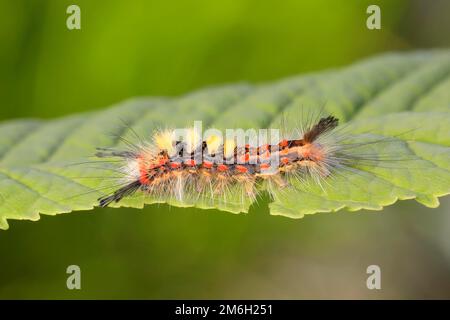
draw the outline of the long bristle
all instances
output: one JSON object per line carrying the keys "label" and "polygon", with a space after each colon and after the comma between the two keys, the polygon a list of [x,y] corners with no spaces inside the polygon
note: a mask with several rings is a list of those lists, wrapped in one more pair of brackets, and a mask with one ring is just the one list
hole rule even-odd
{"label": "long bristle", "polygon": [[329,116],[325,118],[321,118],[317,124],[316,124],[309,130],[304,134],[304,138],[305,142],[309,142],[310,143],[314,141],[321,135],[332,130],[338,126],[338,119],[332,116]]}
{"label": "long bristle", "polygon": [[117,190],[112,194],[108,196],[100,197],[99,200],[98,198],[100,207],[105,207],[112,203],[113,202],[118,202],[125,197],[131,195],[141,187],[141,185],[139,181],[135,181]]}

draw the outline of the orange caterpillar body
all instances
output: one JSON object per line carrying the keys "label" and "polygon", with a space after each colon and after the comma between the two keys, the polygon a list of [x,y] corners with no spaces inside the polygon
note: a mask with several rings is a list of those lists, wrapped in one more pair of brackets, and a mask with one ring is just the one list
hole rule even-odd
{"label": "orange caterpillar body", "polygon": [[[151,144],[137,147],[133,150],[119,151],[99,148],[98,157],[121,157],[124,162],[122,169],[125,185],[112,193],[99,199],[99,205],[103,207],[107,206],[112,202],[117,202],[139,190],[161,198],[171,196],[181,200],[188,194],[200,196],[213,197],[223,195],[233,186],[239,186],[244,194],[254,200],[258,192],[258,182],[267,180],[277,187],[282,188],[288,185],[284,176],[291,174],[295,175],[312,174],[316,177],[323,178],[327,177],[337,162],[339,148],[321,141],[338,125],[338,119],[332,116],[328,116],[321,119],[316,123],[305,130],[300,138],[296,139],[282,138],[277,144],[269,144],[236,146],[235,141],[217,142],[217,139],[208,139],[196,144],[191,141],[184,141],[174,140],[169,131],[160,132],[155,135]],[[273,163],[272,159],[277,159],[274,167]]]}

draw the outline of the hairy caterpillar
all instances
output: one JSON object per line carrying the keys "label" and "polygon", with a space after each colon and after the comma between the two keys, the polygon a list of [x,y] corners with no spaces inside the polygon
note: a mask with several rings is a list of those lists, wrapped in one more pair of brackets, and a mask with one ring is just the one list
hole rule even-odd
{"label": "hairy caterpillar", "polygon": [[97,157],[119,157],[123,163],[120,170],[123,176],[122,181],[124,185],[111,193],[98,199],[101,207],[108,206],[111,202],[116,202],[138,191],[146,193],[161,199],[172,197],[182,200],[186,197],[225,197],[230,187],[239,187],[244,195],[255,200],[258,194],[258,187],[261,182],[267,181],[269,186],[277,188],[284,188],[289,186],[287,177],[292,176],[300,178],[313,177],[319,184],[337,169],[347,166],[357,159],[346,152],[346,146],[339,144],[339,139],[329,139],[338,124],[338,119],[333,116],[326,116],[303,128],[298,128],[296,137],[281,137],[269,143],[253,142],[238,143],[236,139],[223,139],[213,135],[203,139],[192,129],[188,130],[183,140],[177,139],[173,130],[164,130],[155,133],[151,142],[137,145],[133,144],[126,150],[114,150],[106,148],[98,148]]}

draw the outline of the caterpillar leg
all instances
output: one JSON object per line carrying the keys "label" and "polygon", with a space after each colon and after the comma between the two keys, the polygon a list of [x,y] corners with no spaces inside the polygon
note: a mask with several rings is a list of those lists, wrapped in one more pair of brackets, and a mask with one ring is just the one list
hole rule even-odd
{"label": "caterpillar leg", "polygon": [[272,177],[271,175],[271,180],[280,188],[285,188],[289,186],[289,184],[284,178],[279,175],[273,175]]}

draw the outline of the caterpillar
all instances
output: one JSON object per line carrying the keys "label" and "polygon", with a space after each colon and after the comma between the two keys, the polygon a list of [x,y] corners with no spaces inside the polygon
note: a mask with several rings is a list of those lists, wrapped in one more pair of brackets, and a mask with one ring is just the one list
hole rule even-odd
{"label": "caterpillar", "polygon": [[331,175],[337,169],[348,165],[349,161],[356,159],[345,152],[345,146],[339,144],[338,139],[330,139],[340,120],[331,115],[321,118],[310,125],[295,130],[297,135],[271,137],[271,141],[260,139],[241,139],[235,136],[224,139],[217,134],[204,137],[193,129],[185,129],[181,140],[177,135],[176,130],[160,130],[155,133],[150,142],[142,142],[138,144],[129,144],[128,150],[116,150],[108,148],[97,148],[96,156],[100,158],[111,157],[119,158],[122,164],[119,170],[122,176],[121,181],[124,185],[110,193],[99,198],[99,206],[105,207],[139,191],[163,200],[171,196],[181,201],[187,197],[226,197],[228,190],[233,187],[241,189],[243,195],[253,200],[257,198],[261,184],[266,181],[273,188],[289,188],[289,177],[293,176],[302,179],[311,176],[319,183]]}

